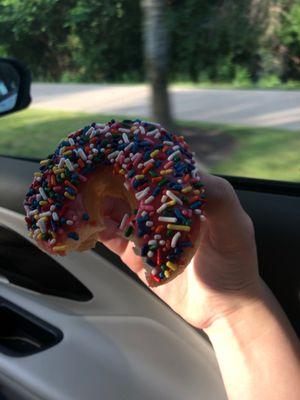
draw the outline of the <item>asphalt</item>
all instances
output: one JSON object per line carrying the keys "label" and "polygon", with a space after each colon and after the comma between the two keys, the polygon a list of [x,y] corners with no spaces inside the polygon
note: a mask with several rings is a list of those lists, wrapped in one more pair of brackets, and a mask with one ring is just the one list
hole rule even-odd
{"label": "asphalt", "polygon": [[[241,125],[267,127],[282,128],[290,130],[300,130],[300,91],[268,90],[234,90],[200,89],[188,88],[176,86],[171,88],[170,92],[174,115],[178,119],[193,121],[201,121]],[[149,97],[151,92],[147,85],[119,85],[97,84],[61,84],[33,83],[32,88],[32,95],[33,99],[32,108],[73,111],[77,111],[115,115],[120,114],[138,117],[150,117]]]}

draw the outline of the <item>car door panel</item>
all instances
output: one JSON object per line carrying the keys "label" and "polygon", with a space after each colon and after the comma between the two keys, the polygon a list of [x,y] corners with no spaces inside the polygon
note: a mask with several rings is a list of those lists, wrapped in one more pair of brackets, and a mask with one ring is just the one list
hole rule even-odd
{"label": "car door panel", "polygon": [[[69,272],[92,293],[92,298],[84,302],[44,294],[2,281],[0,285],[0,295],[60,329],[65,337],[54,347],[24,359],[18,364],[10,357],[0,354],[0,372],[38,398],[45,399],[93,399],[97,398],[118,399],[152,398],[167,399],[226,398],[215,357],[206,337],[191,328],[141,284],[137,284],[136,278],[118,258],[100,245],[95,250],[53,258],[58,264]],[[300,281],[297,230],[300,220],[300,199],[297,193],[282,194],[245,187],[233,179],[233,184],[244,208],[252,217],[255,226],[261,275],[273,291],[299,334],[299,293]],[[0,223],[28,240],[23,215],[22,200],[34,173],[38,166],[37,162],[0,156]]]}
{"label": "car door panel", "polygon": [[[55,296],[46,295],[4,282],[0,284],[0,293],[3,298],[26,310],[60,330],[63,334],[63,340],[46,350],[30,356],[15,358],[5,354],[0,354],[0,373],[12,379],[38,398],[51,400],[104,398],[109,399],[187,399],[206,398],[225,399],[223,386],[213,351],[206,338],[190,327],[159,300],[133,281],[113,265],[93,251],[89,251],[82,253],[69,255],[65,257],[55,257],[56,261],[68,270],[90,290],[94,297],[90,301],[80,302]],[[0,223],[21,235],[27,236],[22,215],[0,207]]]}

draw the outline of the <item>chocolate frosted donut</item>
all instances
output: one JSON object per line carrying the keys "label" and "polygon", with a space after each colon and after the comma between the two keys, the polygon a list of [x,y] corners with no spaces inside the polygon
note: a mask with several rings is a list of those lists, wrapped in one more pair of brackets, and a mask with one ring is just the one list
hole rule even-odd
{"label": "chocolate frosted donut", "polygon": [[182,271],[195,253],[200,232],[201,212],[204,202],[204,191],[194,159],[183,137],[169,132],[157,124],[138,120],[117,122],[113,120],[105,124],[94,123],[70,134],[60,142],[55,152],[40,162],[40,172],[36,172],[24,203],[29,234],[46,251],[52,254],[64,255],[71,250],[81,251],[94,247],[99,235],[106,228],[106,219],[104,203],[110,198],[114,199],[119,211],[123,208],[124,213],[120,219],[117,233],[133,241],[138,252],[144,260],[145,270],[148,283],[153,286],[165,283]]}

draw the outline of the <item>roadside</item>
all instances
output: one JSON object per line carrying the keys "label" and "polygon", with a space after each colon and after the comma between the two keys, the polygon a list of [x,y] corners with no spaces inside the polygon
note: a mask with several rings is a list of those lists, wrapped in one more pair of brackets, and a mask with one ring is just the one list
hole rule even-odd
{"label": "roadside", "polygon": [[[241,125],[246,126],[279,128],[296,131],[300,129],[300,91],[264,90],[236,90],[204,89],[175,86],[171,88],[171,100],[174,112],[175,118],[190,121]],[[32,87],[33,102],[31,107],[37,109],[43,109],[119,115],[142,116],[149,117],[150,113],[149,87],[147,85],[105,84],[56,84],[34,83]]]}
{"label": "roadside", "polygon": [[[182,120],[178,120],[179,131],[186,135],[192,150],[196,152],[199,161],[207,167],[211,172],[231,175],[279,180],[300,182],[300,131],[291,131],[279,129],[242,127]],[[68,133],[93,121],[104,122],[112,118],[123,119],[127,116],[93,114],[70,112],[29,109],[1,119],[0,132],[0,154],[27,157],[44,158],[56,148],[58,141]]]}
{"label": "roadside", "polygon": [[279,79],[273,79],[267,78],[261,80],[256,83],[253,83],[249,80],[237,80],[230,82],[215,82],[202,80],[198,82],[186,81],[178,81],[170,84],[175,87],[203,88],[208,89],[214,89],[247,90],[300,90],[300,81],[290,80],[285,83],[281,83]]}

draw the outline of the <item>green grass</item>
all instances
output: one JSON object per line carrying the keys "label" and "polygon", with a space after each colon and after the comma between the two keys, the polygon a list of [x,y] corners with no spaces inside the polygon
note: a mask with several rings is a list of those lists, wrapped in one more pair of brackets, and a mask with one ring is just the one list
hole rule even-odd
{"label": "green grass", "polygon": [[[75,112],[67,112],[29,109],[1,118],[0,124],[0,154],[26,157],[39,158],[45,157],[57,147],[58,141],[69,133],[94,121],[99,122],[113,118],[116,116],[107,116],[103,117],[98,114],[91,114]],[[120,118],[127,118],[124,116],[117,116]]]}
{"label": "green grass", "polygon": [[[243,127],[182,121],[178,121],[181,126],[199,127],[199,134],[204,131],[218,131],[233,137],[235,141],[234,149],[226,158],[211,169],[211,172],[232,175],[300,182],[300,131],[294,132],[280,129]],[[29,109],[0,119],[0,154],[27,157],[43,158],[53,151],[62,137],[68,133],[93,121],[102,122],[113,118],[122,119],[126,116],[114,116],[73,112],[50,111]]]}
{"label": "green grass", "polygon": [[197,83],[189,81],[179,81],[171,83],[171,87],[177,87],[211,89],[234,89],[239,90],[243,89],[248,90],[300,90],[300,81],[289,81],[286,83],[275,82],[269,81],[271,82],[266,81],[262,81],[255,84],[251,82],[219,82],[205,81],[201,81]]}
{"label": "green grass", "polygon": [[280,129],[248,127],[205,123],[190,122],[186,122],[185,126],[197,126],[204,130],[212,130],[222,132],[231,136],[236,140],[235,148],[227,158],[213,167],[213,172],[223,174],[248,177],[269,179],[296,182],[300,182],[300,131],[291,131]]}

